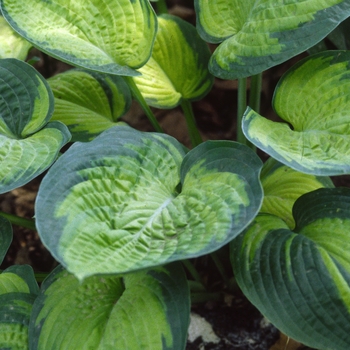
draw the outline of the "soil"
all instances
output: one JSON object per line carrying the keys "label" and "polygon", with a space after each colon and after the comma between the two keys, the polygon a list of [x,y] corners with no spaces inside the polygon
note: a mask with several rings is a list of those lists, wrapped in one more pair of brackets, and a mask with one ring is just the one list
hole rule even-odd
{"label": "soil", "polygon": [[[194,304],[191,310],[194,314],[207,320],[217,338],[215,342],[205,341],[205,335],[200,336],[187,344],[187,350],[229,350],[233,349],[248,350],[284,350],[309,349],[283,335],[262,316],[247,300],[238,289],[235,293],[227,294],[223,300]],[[236,131],[235,120],[237,83],[233,81],[226,81],[215,79],[214,88],[203,100],[192,104],[197,124],[204,140],[209,139],[221,139],[234,140]],[[37,232],[13,225],[14,235],[12,244],[4,261],[0,268],[4,269],[14,264],[30,264],[36,272],[50,272],[57,264],[42,244],[38,236]],[[34,218],[34,200],[43,175],[26,185],[4,194],[0,195],[0,210],[6,213],[14,214],[26,218]],[[175,137],[186,146],[191,147],[184,118],[180,109],[172,110],[153,110],[164,131]],[[272,119],[278,119],[270,106],[274,88],[278,80],[285,71],[303,56],[303,54],[279,66],[274,67],[265,73],[263,83],[261,114]],[[34,50],[30,54],[42,58],[35,66],[43,76],[47,78],[70,67]],[[138,105],[133,103],[132,109],[123,119],[135,128],[145,131],[154,131]],[[195,17],[192,1],[172,0],[168,2],[172,13],[194,23]],[[202,270],[202,277],[208,281],[212,278],[211,271],[203,261],[197,262]],[[335,181],[338,186],[349,186],[349,177],[337,177]],[[219,291],[222,286],[214,278],[209,284]],[[262,159],[266,159],[266,155],[261,154]]]}

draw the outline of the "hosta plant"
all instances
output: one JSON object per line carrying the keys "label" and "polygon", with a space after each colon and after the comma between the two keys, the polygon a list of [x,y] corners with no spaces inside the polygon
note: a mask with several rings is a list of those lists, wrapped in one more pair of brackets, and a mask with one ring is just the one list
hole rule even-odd
{"label": "hosta plant", "polygon": [[[347,18],[350,14],[350,1],[331,0],[279,1],[249,0],[195,1],[196,26],[166,13],[166,3],[160,0],[152,4],[147,0],[79,0],[73,1],[1,0],[0,47],[0,193],[6,193],[23,185],[44,173],[36,199],[34,224],[42,242],[59,264],[39,286],[37,273],[28,265],[11,266],[0,273],[0,349],[185,349],[190,316],[191,299],[214,296],[210,289],[199,277],[191,261],[211,256],[223,278],[225,287],[214,295],[231,292],[233,278],[245,295],[269,321],[289,336],[313,348],[347,350],[350,343],[350,189],[335,187],[330,177],[350,173],[350,56]],[[196,124],[191,102],[203,99],[213,87],[214,78],[238,79],[237,140],[203,140]],[[286,71],[275,88],[272,106],[281,121],[272,121],[260,114],[259,106],[262,72],[307,50],[310,54]],[[186,146],[163,132],[151,108],[171,109],[182,107],[191,143]],[[46,54],[69,64],[73,68],[46,79],[25,59],[31,46]],[[140,104],[154,129],[151,133],[135,129],[123,122],[123,115],[129,113],[133,98]],[[12,238],[12,223],[24,222],[3,212],[0,217],[0,263],[6,255]],[[233,273],[230,280],[223,271],[219,258],[228,251]],[[246,102],[247,79],[250,75],[250,102]],[[341,50],[324,51],[330,42]],[[258,157],[256,147],[270,157]],[[213,53],[209,49],[208,42],[217,45]]]}

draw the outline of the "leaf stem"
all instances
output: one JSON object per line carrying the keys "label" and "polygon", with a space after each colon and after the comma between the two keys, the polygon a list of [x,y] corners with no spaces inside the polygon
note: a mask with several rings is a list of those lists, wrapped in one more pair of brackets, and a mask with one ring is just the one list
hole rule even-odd
{"label": "leaf stem", "polygon": [[5,213],[1,211],[0,210],[0,215],[4,217],[10,221],[11,223],[12,224],[30,229],[36,231],[35,221],[34,220],[22,218],[12,214]]}
{"label": "leaf stem", "polygon": [[196,124],[195,118],[193,112],[192,105],[190,101],[184,99],[181,104],[182,110],[183,110],[186,121],[189,134],[192,146],[195,147],[202,143],[203,141]]}
{"label": "leaf stem", "polygon": [[251,83],[250,94],[249,105],[255,112],[260,113],[261,96],[262,82],[262,72],[258,74],[251,77]]}
{"label": "leaf stem", "polygon": [[156,2],[157,14],[159,15],[163,14],[167,14],[168,12],[168,8],[165,0],[159,0]]}
{"label": "leaf stem", "polygon": [[127,76],[123,76],[124,79],[128,85],[134,97],[138,102],[144,111],[150,122],[154,128],[157,132],[163,133],[163,131],[159,124],[150,108],[146,102],[140,91],[134,81],[132,77]]}
{"label": "leaf stem", "polygon": [[185,267],[191,275],[196,282],[200,285],[206,290],[206,288],[205,288],[200,275],[199,274],[197,270],[191,262],[187,259],[183,260],[182,261],[182,262]]}
{"label": "leaf stem", "polygon": [[247,98],[246,94],[247,88],[247,78],[239,78],[238,81],[238,97],[237,118],[237,141],[243,144],[247,144],[249,142],[248,141],[243,133],[242,128],[242,119],[245,111],[247,107]]}
{"label": "leaf stem", "polygon": [[217,252],[214,252],[210,254],[210,255],[216,266],[223,280],[227,287],[231,286],[230,285],[230,280],[226,273],[225,269],[221,261],[218,256]]}

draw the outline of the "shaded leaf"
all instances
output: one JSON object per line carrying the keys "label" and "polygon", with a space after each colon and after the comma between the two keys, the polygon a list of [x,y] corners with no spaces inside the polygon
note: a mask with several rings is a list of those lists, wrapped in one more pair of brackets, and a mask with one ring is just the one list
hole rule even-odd
{"label": "shaded leaf", "polygon": [[312,348],[345,350],[349,348],[350,316],[350,212],[350,188],[323,188],[303,195],[296,202],[292,211],[297,225],[293,233],[283,220],[267,213],[258,215],[244,233],[232,242],[232,261],[235,277],[244,294],[276,327],[289,336]]}
{"label": "shaded leaf", "polygon": [[104,130],[116,125],[118,119],[128,111],[131,105],[131,94],[129,89],[125,82],[121,77],[75,69],[56,75],[47,80],[55,97],[55,108],[51,120],[58,120],[65,124],[69,129],[72,135],[72,141],[87,141],[92,139]]}
{"label": "shaded leaf", "polygon": [[350,173],[350,117],[348,112],[350,107],[350,51],[328,51],[311,56],[299,62],[285,74],[277,85],[273,101],[273,106],[278,114],[286,123],[275,122],[265,119],[254,111],[248,108],[244,116],[242,124],[243,131],[247,138],[254,144],[276,159],[298,171],[310,174],[321,175],[337,175]]}
{"label": "shaded leaf", "polygon": [[36,222],[41,239],[58,261],[80,279],[99,273],[121,273],[205,254],[221,247],[242,231],[254,217],[260,208],[262,196],[259,174],[262,165],[260,159],[247,147],[234,142],[205,142],[186,155],[183,146],[170,136],[154,133],[142,133],[125,126],[117,126],[104,132],[88,144],[75,144],[53,165],[41,184],[36,202]]}
{"label": "shaded leaf", "polygon": [[209,69],[215,76],[225,79],[233,79],[245,77],[257,74],[290,58],[308,49],[326,36],[342,21],[350,15],[350,1],[332,0],[317,1],[313,0],[306,0],[302,1],[292,0],[283,2],[272,0],[223,0],[217,1],[195,0],[195,5],[197,17],[197,28],[203,39],[209,42],[218,43],[222,42],[215,51],[210,62]]}
{"label": "shaded leaf", "polygon": [[1,7],[4,16],[14,30],[42,51],[54,57],[78,67],[82,67],[101,72],[119,75],[138,75],[135,69],[140,67],[147,62],[151,54],[152,47],[157,28],[156,17],[148,0],[88,0],[77,0],[73,1],[63,0],[59,2],[30,0],[26,1],[14,0],[1,0]]}
{"label": "shaded leaf", "polygon": [[195,28],[192,25],[177,17],[169,15],[163,15],[158,18],[159,26],[151,58],[143,67],[138,70],[143,74],[134,78],[136,84],[149,105],[160,108],[172,108],[180,104],[182,99],[191,100],[198,100],[208,93],[213,83],[213,78],[207,68],[210,56],[210,51],[206,44],[198,35]]}
{"label": "shaded leaf", "polygon": [[1,265],[4,259],[12,241],[13,236],[12,227],[11,223],[5,218],[1,216],[0,217],[0,265]]}
{"label": "shaded leaf", "polygon": [[80,283],[76,278],[61,267],[56,268],[50,276],[44,281],[41,292],[35,303],[30,328],[30,343],[31,349],[96,349],[141,349],[185,349],[190,308],[189,293],[186,278],[181,265],[174,264],[121,276],[112,276],[106,277],[96,276],[87,278],[84,282]]}
{"label": "shaded leaf", "polygon": [[261,180],[264,192],[264,200],[260,212],[272,214],[281,218],[286,222],[290,229],[293,229],[295,225],[294,219],[292,213],[292,208],[295,202],[301,195],[323,187],[334,187],[333,183],[329,177],[320,177],[295,171],[295,170],[278,162],[270,157],[264,165],[261,174]]}

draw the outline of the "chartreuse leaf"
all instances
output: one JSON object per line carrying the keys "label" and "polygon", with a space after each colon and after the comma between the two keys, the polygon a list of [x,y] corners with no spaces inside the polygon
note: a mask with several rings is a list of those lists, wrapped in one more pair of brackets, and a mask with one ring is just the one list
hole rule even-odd
{"label": "chartreuse leaf", "polygon": [[332,0],[306,0],[302,1],[294,0],[285,1],[265,0],[223,0],[217,1],[195,0],[195,5],[197,17],[197,28],[203,39],[209,42],[218,43],[222,42],[215,51],[210,61],[209,69],[215,76],[226,79],[232,79],[241,78],[257,74],[290,58],[308,49],[322,39],[329,33],[342,21],[350,15],[350,0]]}
{"label": "chartreuse leaf", "polygon": [[53,95],[44,78],[32,67],[27,63],[14,59],[2,59],[0,63],[0,176],[0,194],[25,184],[48,168],[55,160],[60,149],[70,138],[69,130],[62,124],[57,122],[48,123],[53,110]]}
{"label": "chartreuse leaf", "polygon": [[344,51],[328,51],[308,57],[291,68],[281,79],[276,88],[273,103],[275,110],[285,123],[271,121],[261,116],[251,109],[247,109],[242,124],[243,132],[251,142],[281,162],[301,172],[318,175],[336,175],[350,173],[350,118],[349,114],[350,102],[350,52]]}
{"label": "chartreuse leaf", "polygon": [[302,195],[322,187],[334,187],[333,183],[329,177],[324,177],[316,176],[295,171],[295,170],[278,162],[274,158],[269,158],[262,168],[261,177],[260,176],[264,192],[264,197],[262,206],[259,212],[273,214],[281,218],[286,222],[290,229],[294,229],[295,224],[292,212],[293,203]]}
{"label": "chartreuse leaf", "polygon": [[15,32],[13,30],[6,21],[3,16],[0,15],[0,58],[16,58],[24,61],[27,56],[28,52],[32,45],[27,41],[20,36]]}
{"label": "chartreuse leaf", "polygon": [[209,92],[213,82],[213,77],[209,72],[207,68],[210,56],[210,52],[208,46],[202,40],[197,33],[195,27],[183,20],[177,17],[169,15],[163,15],[158,17],[159,26],[151,58],[143,67],[138,70],[143,74],[134,78],[136,84],[149,105],[160,108],[172,108],[181,103],[181,99],[185,99],[190,101],[199,99]]}
{"label": "chartreuse leaf", "polygon": [[5,218],[1,216],[0,217],[0,265],[1,265],[4,259],[12,241],[13,236],[11,223]]}
{"label": "chartreuse leaf", "polygon": [[44,282],[41,289],[41,293],[35,302],[30,327],[30,349],[65,349],[69,350],[90,349],[146,350],[161,349],[184,349],[186,343],[190,309],[189,290],[184,272],[181,266],[176,263],[165,266],[134,273],[123,276],[96,276],[90,277],[80,283],[78,279],[61,267],[56,268]]}
{"label": "chartreuse leaf", "polygon": [[303,195],[295,203],[293,213],[296,223],[295,231],[291,231],[283,220],[270,214],[259,214],[245,231],[232,242],[232,261],[235,277],[244,294],[274,325],[289,336],[313,348],[345,350],[349,349],[350,343],[349,335],[350,331],[350,188],[322,188]]}
{"label": "chartreuse leaf", "polygon": [[28,333],[29,321],[34,301],[39,291],[38,285],[35,280],[34,273],[31,267],[27,265],[16,266],[12,266],[4,271],[0,276],[0,349],[21,350],[28,349]]}
{"label": "chartreuse leaf", "polygon": [[72,65],[110,74],[133,76],[139,74],[134,70],[145,64],[150,57],[153,43],[157,28],[157,20],[148,0],[76,0],[44,1],[30,0],[26,1],[16,0],[1,0],[2,13],[13,29],[32,44],[48,54]]}
{"label": "chartreuse leaf", "polygon": [[121,77],[77,69],[73,69],[66,72],[58,74],[48,80],[50,86],[55,97],[55,108],[51,120],[57,120],[62,122],[67,125],[72,135],[72,141],[85,141],[90,140],[106,129],[116,125],[118,119],[128,111],[131,105],[131,94],[129,88],[125,82]]}
{"label": "chartreuse leaf", "polygon": [[262,199],[262,191],[259,179],[259,173],[262,165],[260,159],[249,148],[234,142],[205,142],[186,155],[183,146],[170,136],[154,133],[143,133],[126,126],[116,126],[102,133],[90,143],[73,145],[51,168],[41,184],[36,201],[36,223],[42,241],[58,261],[80,279],[97,274],[122,273],[201,255],[216,250],[240,233],[258,213]]}

